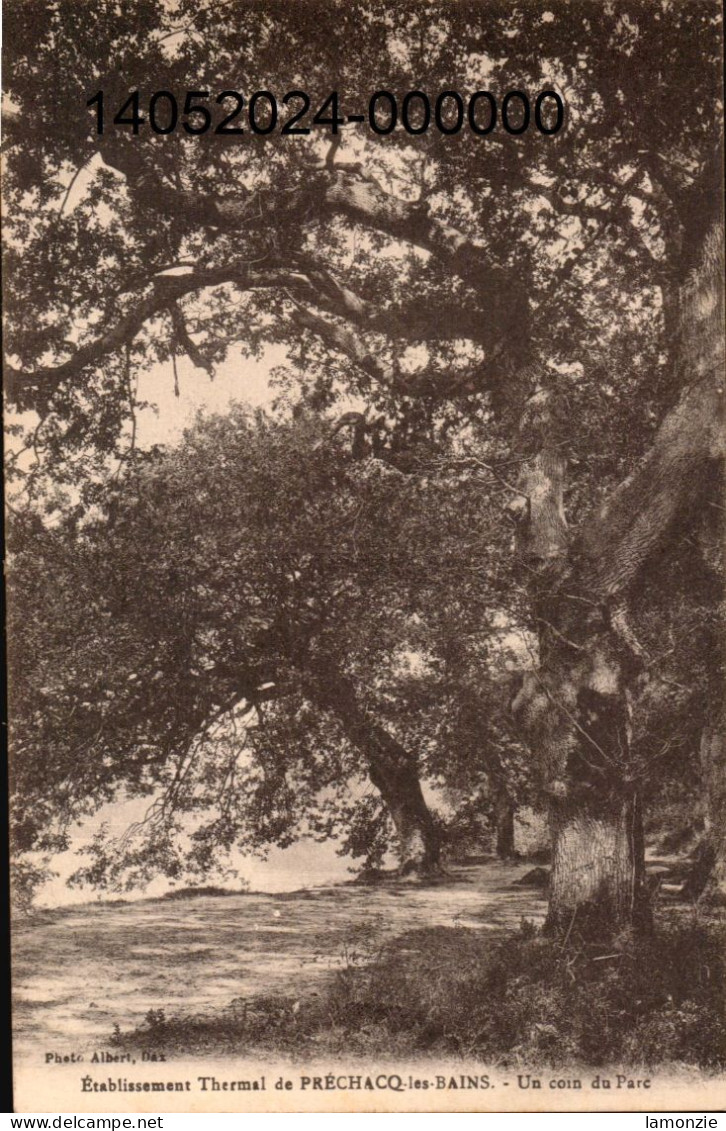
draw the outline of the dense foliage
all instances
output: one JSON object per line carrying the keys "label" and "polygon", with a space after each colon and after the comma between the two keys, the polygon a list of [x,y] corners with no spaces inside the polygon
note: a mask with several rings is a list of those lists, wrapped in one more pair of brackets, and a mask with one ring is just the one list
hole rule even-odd
{"label": "dense foliage", "polygon": [[[339,656],[375,716],[414,751],[423,772],[476,792],[477,767],[511,741],[479,721],[507,707],[490,682],[500,616],[571,651],[553,664],[557,678],[593,645],[542,617],[551,561],[504,551],[531,519],[535,498],[518,475],[537,462],[544,432],[537,406],[553,397],[544,448],[568,466],[556,556],[567,559],[571,529],[591,517],[657,441],[659,425],[688,383],[676,297],[718,204],[721,100],[718,78],[720,12],[710,1],[515,4],[337,2],[300,9],[287,3],[152,2],[127,6],[31,0],[7,12],[6,343],[8,395],[17,409],[18,454],[12,458],[16,594],[14,634],[18,847],[60,847],[67,822],[125,789],[171,797],[182,810],[223,799],[219,816],[197,830],[197,862],[241,834],[236,812],[257,812],[252,841],[285,838],[318,808],[321,788],[334,796],[358,765],[328,719],[308,719],[303,675],[312,656]],[[372,82],[401,96],[409,89],[561,90],[567,127],[556,135],[374,135],[346,128],[338,148],[324,132],[293,140],[276,133],[228,138],[114,130],[98,139],[87,101],[99,88],[117,106],[134,90],[307,90],[316,106],[335,88],[349,106],[367,104]],[[178,353],[209,372],[231,355],[243,362],[271,344],[286,346],[275,420],[203,422],[172,455],[136,451],[136,379],[144,371],[171,383]],[[269,742],[250,737],[255,758],[241,782],[244,804],[228,806],[238,741],[227,733],[265,685],[290,689],[266,711]],[[684,661],[686,628],[664,601],[653,609],[646,594],[639,610],[648,646],[639,673],[679,680],[661,661],[669,632]],[[612,789],[643,782],[667,746],[647,720]],[[668,700],[670,714],[689,713],[679,748],[691,768],[708,697]],[[132,863],[173,872],[178,866],[170,840],[159,835]],[[329,437],[338,416],[350,412],[351,451]],[[700,624],[713,619],[718,581],[704,583]],[[664,694],[649,689],[643,719],[663,716]],[[717,657],[690,674],[714,686]],[[423,655],[423,670],[407,677],[403,655]],[[101,851],[94,880],[114,869]],[[174,805],[158,810],[174,832]]]}
{"label": "dense foliage", "polygon": [[[182,861],[204,873],[223,848],[289,844],[301,830],[329,836],[343,828],[356,855],[387,847],[379,804],[351,790],[351,780],[366,774],[365,750],[352,750],[334,715],[316,697],[316,679],[325,679],[330,664],[353,680],[363,702],[415,756],[421,774],[461,790],[485,790],[496,740],[496,702],[502,700],[497,625],[509,611],[496,518],[475,475],[404,476],[380,461],[353,461],[346,442],[310,416],[288,422],[236,407],[225,417],[202,418],[175,451],[143,457],[98,498],[91,512],[80,506],[49,530],[34,513],[13,523],[10,625],[13,678],[14,783],[24,805],[16,810],[18,849],[63,847],[68,822],[121,795],[157,797],[138,845],[125,841],[115,867],[130,866],[132,884],[159,871],[178,876]],[[103,837],[87,879],[110,878],[115,870]],[[517,757],[514,741],[497,773],[513,779]],[[183,817],[191,813],[199,819],[184,853]],[[473,542],[482,548],[474,571],[466,551]]]}

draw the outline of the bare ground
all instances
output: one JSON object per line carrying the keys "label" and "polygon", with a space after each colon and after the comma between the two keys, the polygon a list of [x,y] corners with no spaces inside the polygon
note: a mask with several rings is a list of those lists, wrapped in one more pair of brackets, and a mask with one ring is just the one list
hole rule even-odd
{"label": "bare ground", "polygon": [[381,945],[415,928],[458,925],[498,934],[518,926],[523,918],[541,924],[547,906],[539,889],[515,885],[532,865],[490,862],[451,866],[443,880],[425,885],[395,883],[335,885],[279,894],[196,895],[122,903],[93,903],[41,913],[14,928],[13,997],[15,1056],[37,1060],[48,1051],[69,1049],[82,1053],[107,1045],[115,1023],[125,1030],[139,1024],[151,1008],[177,1014],[202,1012],[225,1007],[232,1000],[266,994],[303,995],[316,992],[335,969],[374,954]]}

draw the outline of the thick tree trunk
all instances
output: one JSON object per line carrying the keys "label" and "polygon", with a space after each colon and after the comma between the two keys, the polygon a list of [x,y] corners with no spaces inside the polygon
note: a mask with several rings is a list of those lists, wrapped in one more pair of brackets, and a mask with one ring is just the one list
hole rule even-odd
{"label": "thick tree trunk", "polygon": [[[592,518],[569,551],[562,503],[566,438],[554,390],[536,387],[529,397],[522,420],[523,475],[519,548],[530,582],[533,609],[540,631],[539,669],[526,675],[511,706],[540,764],[542,791],[549,797],[553,848],[550,929],[569,932],[576,920],[580,930],[604,937],[645,926],[649,919],[644,879],[643,846],[634,769],[630,757],[630,687],[642,663],[628,620],[627,593],[653,555],[662,551],[669,538],[691,526],[712,483],[713,462],[724,457],[722,413],[724,396],[722,226],[716,223],[708,232],[678,293],[678,337],[673,354],[674,370],[683,384],[682,397],[666,417],[641,467],[622,484]],[[722,794],[717,821],[723,826]]]}
{"label": "thick tree trunk", "polygon": [[403,875],[426,875],[438,871],[440,851],[439,836],[423,796],[415,765],[406,752],[381,728],[376,728],[378,734],[369,736],[367,751],[370,779],[379,791],[390,814],[398,839],[399,872]]}
{"label": "thick tree trunk", "polygon": [[306,691],[316,703],[335,716],[348,739],[364,756],[371,781],[380,793],[393,822],[398,843],[399,870],[401,875],[425,875],[434,873],[439,869],[440,853],[440,836],[424,798],[415,760],[403,746],[382,726],[368,715],[359,702],[352,681],[328,661],[318,661],[316,677],[306,679]]}
{"label": "thick tree trunk", "polygon": [[642,846],[642,829],[637,798],[632,795],[600,807],[597,815],[588,814],[583,808],[552,803],[551,811],[553,854],[547,927],[550,931],[571,933],[574,929],[588,936],[608,936],[619,931],[646,925],[649,921],[645,887],[645,876]]}
{"label": "thick tree trunk", "polygon": [[511,706],[531,745],[538,751],[541,789],[549,802],[552,861],[548,929],[570,933],[576,920],[578,933],[603,938],[646,927],[649,921],[640,812],[635,782],[630,779],[629,750],[630,727],[627,682],[630,672],[626,657],[620,656],[608,621],[600,613],[598,625],[594,614],[550,609],[547,620],[557,618],[562,628],[541,631],[541,668],[527,674]]}

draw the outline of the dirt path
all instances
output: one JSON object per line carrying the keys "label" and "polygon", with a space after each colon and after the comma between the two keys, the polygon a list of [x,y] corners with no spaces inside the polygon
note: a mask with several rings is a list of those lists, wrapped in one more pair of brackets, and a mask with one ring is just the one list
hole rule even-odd
{"label": "dirt path", "polygon": [[139,1023],[150,1009],[164,1009],[168,1015],[224,1007],[234,998],[274,993],[301,995],[316,989],[335,968],[358,959],[394,937],[420,927],[459,925],[495,933],[518,926],[523,917],[540,923],[546,906],[537,889],[512,886],[532,866],[489,863],[453,867],[445,882],[433,886],[339,885],[281,894],[239,894],[146,900],[127,904],[95,903],[44,913],[31,922],[17,926],[14,937],[13,1000],[16,1056],[37,1058],[55,1049],[83,1051],[105,1046],[116,1022],[124,1030]]}

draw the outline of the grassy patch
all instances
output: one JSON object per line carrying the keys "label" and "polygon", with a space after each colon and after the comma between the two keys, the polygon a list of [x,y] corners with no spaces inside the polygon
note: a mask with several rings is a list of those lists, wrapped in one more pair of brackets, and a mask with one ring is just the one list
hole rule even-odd
{"label": "grassy patch", "polygon": [[356,948],[320,995],[239,999],[217,1015],[166,1019],[161,1011],[151,1011],[144,1026],[129,1034],[116,1033],[115,1043],[128,1047],[164,1047],[177,1052],[259,1050],[374,1056],[458,1055],[500,1065],[559,1066],[578,1064],[598,1067],[616,1064],[653,1067],[676,1062],[710,1068],[726,1067],[726,931],[722,923],[703,923],[672,913],[652,938],[639,944],[562,946],[525,925],[516,933],[493,940],[482,931],[440,927],[408,932],[377,955]]}

